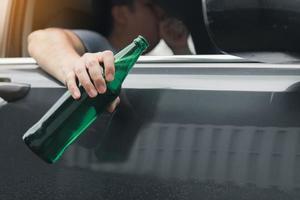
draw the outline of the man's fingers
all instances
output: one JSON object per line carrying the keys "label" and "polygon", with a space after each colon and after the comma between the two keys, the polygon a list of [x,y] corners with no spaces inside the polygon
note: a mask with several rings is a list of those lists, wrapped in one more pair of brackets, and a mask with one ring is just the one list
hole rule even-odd
{"label": "man's fingers", "polygon": [[79,81],[86,91],[90,97],[96,97],[98,93],[97,92],[91,81],[89,76],[86,70],[86,67],[81,65],[80,65],[76,67],[75,68],[75,73],[78,78]]}
{"label": "man's fingers", "polygon": [[[77,77],[80,83],[90,97],[96,97],[98,93],[105,93],[106,89],[106,84],[103,75],[103,71],[105,71],[105,75],[106,81],[113,81],[115,72],[114,59],[114,54],[110,51],[105,51],[98,53],[87,53],[82,56],[81,59],[73,69],[72,67],[73,77],[69,78],[67,83],[68,87],[72,94],[74,98],[80,98],[80,93],[76,84],[75,80],[75,76]],[[100,65],[103,63],[104,68]]]}
{"label": "man's fingers", "polygon": [[79,90],[76,84],[75,78],[75,74],[73,72],[69,72],[66,76],[66,85],[71,94],[74,99],[79,99],[81,95]]}
{"label": "man's fingers", "polygon": [[114,61],[114,57],[113,52],[109,51],[103,51],[99,56],[99,62],[103,62],[104,67],[105,75],[106,80],[109,81],[109,82],[114,80],[115,70]]}
{"label": "man's fingers", "polygon": [[114,112],[114,111],[119,104],[120,103],[120,99],[118,96],[109,106],[107,109],[107,111],[111,113]]}
{"label": "man's fingers", "polygon": [[103,69],[100,65],[97,58],[95,57],[93,58],[91,58],[90,61],[87,61],[86,64],[87,67],[91,78],[93,81],[94,85],[99,93],[103,94],[106,90],[106,84],[102,74],[103,74]]}

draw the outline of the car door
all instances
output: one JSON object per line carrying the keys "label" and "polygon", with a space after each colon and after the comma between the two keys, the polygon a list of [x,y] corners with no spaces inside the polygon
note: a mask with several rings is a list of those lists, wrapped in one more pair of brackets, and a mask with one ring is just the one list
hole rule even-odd
{"label": "car door", "polygon": [[300,174],[298,169],[300,165],[300,137],[299,133],[300,99],[298,83],[300,79],[300,68],[294,64],[283,65],[255,63],[235,57],[220,55],[206,56],[144,57],[140,59],[124,84],[119,107],[113,114],[104,114],[73,144],[67,150],[59,162],[52,165],[46,164],[30,151],[22,141],[22,136],[54,103],[65,91],[64,87],[40,70],[32,59],[1,59],[0,77],[10,78],[14,82],[30,84],[31,88],[25,97],[16,101],[9,101],[0,107],[0,178],[0,199],[148,199],[190,199],[299,199]]}

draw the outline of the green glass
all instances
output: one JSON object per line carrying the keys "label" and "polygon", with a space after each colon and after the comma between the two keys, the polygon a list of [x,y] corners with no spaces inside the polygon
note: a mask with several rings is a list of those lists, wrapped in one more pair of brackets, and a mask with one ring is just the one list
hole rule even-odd
{"label": "green glass", "polygon": [[74,100],[68,90],[39,121],[24,134],[23,139],[24,141],[32,151],[45,161],[49,163],[55,163],[62,155],[66,148],[76,140],[96,119],[100,115],[105,111],[107,107],[119,94],[121,89],[121,85],[131,69],[134,65],[139,57],[145,50],[148,46],[147,41],[142,36],[138,36],[132,43],[115,55],[115,77],[113,81],[107,83],[107,90],[105,94],[99,95],[95,98],[90,98],[81,85],[79,88],[82,94],[80,100]]}

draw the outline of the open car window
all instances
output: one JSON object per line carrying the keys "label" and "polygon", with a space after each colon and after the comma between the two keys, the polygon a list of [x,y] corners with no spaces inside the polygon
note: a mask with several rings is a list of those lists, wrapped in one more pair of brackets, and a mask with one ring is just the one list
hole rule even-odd
{"label": "open car window", "polygon": [[[11,36],[5,44],[0,44],[4,48],[2,57],[28,57],[29,55],[27,51],[27,38],[30,33],[34,31],[51,27],[56,27],[70,29],[76,29],[89,30],[101,33],[97,28],[96,22],[100,21],[94,17],[93,0],[56,0],[28,1],[21,3],[14,0],[15,6],[8,10],[9,15],[18,12],[18,13],[22,12],[21,17],[17,18],[10,15],[9,25],[9,29],[3,29],[3,34],[8,34],[9,31]],[[154,56],[167,56],[175,54],[163,39],[158,41],[158,45],[148,54]],[[196,54],[196,50],[191,32],[187,28],[187,45],[190,52],[189,54]],[[178,17],[166,10],[168,17],[176,19],[184,24],[186,23],[182,21],[182,17]],[[180,53],[181,55],[185,55],[185,53]]]}
{"label": "open car window", "polygon": [[[191,54],[203,55],[204,54],[231,54],[260,61],[271,62],[297,62],[299,49],[299,32],[298,28],[300,23],[297,2],[292,0],[284,1],[265,1],[261,2],[257,0],[252,1],[238,2],[234,0],[209,0],[199,1],[189,0],[183,1],[161,0],[154,0],[169,16],[177,19],[185,25],[189,33],[188,44]],[[0,39],[0,57],[27,57],[27,36],[33,31],[50,27],[58,27],[70,29],[84,29],[97,31],[93,14],[92,0],[67,0],[19,1],[15,0],[7,1],[2,0],[1,3],[1,9],[6,12],[1,12],[1,16],[7,15],[1,19],[0,26],[5,24],[7,28],[1,28]],[[148,55],[172,55],[173,53],[168,46],[164,42],[160,42],[158,46]]]}

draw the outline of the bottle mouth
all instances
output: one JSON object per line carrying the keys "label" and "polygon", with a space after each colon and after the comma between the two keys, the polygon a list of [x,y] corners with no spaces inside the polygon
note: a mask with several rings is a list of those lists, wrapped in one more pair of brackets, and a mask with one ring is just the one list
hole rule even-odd
{"label": "bottle mouth", "polygon": [[139,46],[145,49],[149,47],[149,43],[148,42],[143,36],[139,35],[135,40],[134,38],[134,43]]}

